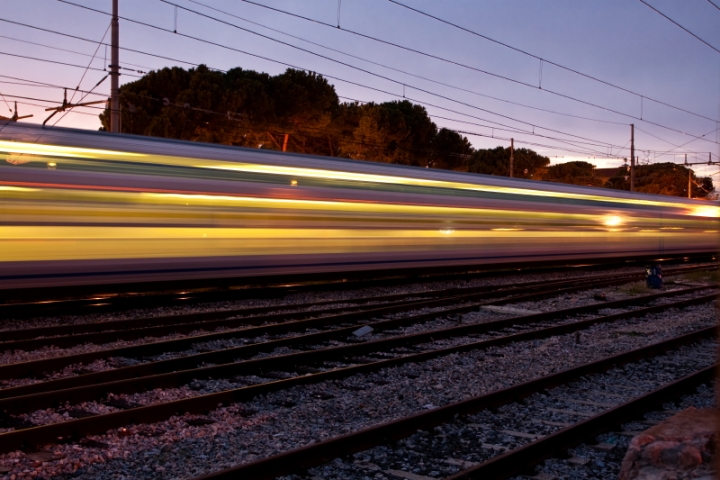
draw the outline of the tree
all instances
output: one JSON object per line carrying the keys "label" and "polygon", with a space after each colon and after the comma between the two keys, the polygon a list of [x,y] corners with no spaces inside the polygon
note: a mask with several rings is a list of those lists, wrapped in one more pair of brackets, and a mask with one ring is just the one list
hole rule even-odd
{"label": "tree", "polygon": [[351,157],[387,163],[421,166],[429,166],[432,142],[437,132],[437,127],[429,117],[425,108],[405,100],[401,101],[386,102],[381,104],[368,103],[360,107],[360,114],[357,126],[354,130],[350,142],[354,144],[353,150],[355,154]]}
{"label": "tree", "polygon": [[587,186],[602,186],[602,181],[594,176],[594,165],[584,161],[574,161],[549,166],[544,177],[545,180],[563,183]]}
{"label": "tree", "polygon": [[[494,149],[483,149],[475,151],[469,161],[468,171],[474,173],[479,173],[495,175],[508,176],[509,172],[510,148],[497,147]],[[514,176],[520,178],[532,178],[539,179],[539,174],[543,169],[549,165],[550,161],[548,157],[544,157],[529,149],[521,148],[514,151]]]}
{"label": "tree", "polygon": [[[704,198],[714,191],[711,177],[698,178],[693,171],[684,166],[668,162],[648,165],[640,165],[635,168],[635,191],[645,193],[687,197],[688,175],[690,171],[692,181],[691,188],[692,198]],[[613,177],[611,181],[615,189],[630,190],[629,173],[628,178],[622,177]]]}
{"label": "tree", "polygon": [[433,138],[431,144],[432,153],[429,162],[429,167],[460,171],[467,171],[469,162],[471,155],[474,150],[468,139],[454,131],[442,127]]}

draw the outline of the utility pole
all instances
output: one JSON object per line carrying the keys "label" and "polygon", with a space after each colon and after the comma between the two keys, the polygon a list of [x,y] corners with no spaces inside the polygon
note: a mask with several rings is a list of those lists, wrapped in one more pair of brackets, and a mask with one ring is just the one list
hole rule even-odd
{"label": "utility pole", "polygon": [[110,112],[110,131],[114,133],[120,133],[120,113],[119,90],[119,78],[120,74],[119,69],[119,4],[119,0],[113,0],[113,14],[111,24],[111,63],[110,67],[111,87]]}
{"label": "utility pole", "polygon": [[511,138],[510,154],[509,167],[509,177],[513,177],[514,165],[514,138]]}
{"label": "utility pole", "polygon": [[630,191],[634,193],[635,179],[635,155],[634,132],[634,124],[631,124],[631,149],[630,180]]}
{"label": "utility pole", "polygon": [[691,188],[692,184],[691,182],[692,170],[689,168],[687,160],[687,154],[685,154],[685,161],[686,167],[688,170],[688,185],[687,189],[688,193],[688,199],[692,199]]}

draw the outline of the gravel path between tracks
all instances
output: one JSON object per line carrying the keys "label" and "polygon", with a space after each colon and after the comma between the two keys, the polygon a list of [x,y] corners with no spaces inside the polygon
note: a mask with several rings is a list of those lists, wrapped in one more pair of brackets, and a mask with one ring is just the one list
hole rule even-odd
{"label": "gravel path between tracks", "polygon": [[[410,364],[365,375],[356,375],[342,380],[298,387],[257,398],[250,402],[218,408],[207,415],[207,425],[189,425],[196,416],[184,415],[157,424],[134,426],[91,438],[84,444],[53,445],[50,450],[62,457],[54,461],[38,462],[21,452],[0,455],[0,469],[10,468],[8,479],[58,475],[62,478],[102,479],[137,478],[187,478],[270,455],[333,436],[349,432],[508,386],[559,370],[662,340],[683,332],[715,324],[715,311],[710,303],[655,315],[651,319],[622,321],[593,327],[583,332],[580,344],[572,334],[479,351],[449,355],[417,364]],[[141,403],[185,397],[220,390],[228,387],[224,380],[206,380],[187,387],[122,396],[126,400]],[[89,402],[75,407],[90,411],[101,408],[99,404]],[[44,412],[50,421],[58,413],[52,410]]]}

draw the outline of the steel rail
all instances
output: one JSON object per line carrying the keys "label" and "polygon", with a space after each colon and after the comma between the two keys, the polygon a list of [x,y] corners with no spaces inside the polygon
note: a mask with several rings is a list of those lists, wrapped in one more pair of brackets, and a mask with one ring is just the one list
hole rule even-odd
{"label": "steel rail", "polygon": [[[341,360],[354,355],[363,355],[389,349],[420,344],[438,339],[456,337],[480,331],[490,331],[526,323],[527,317],[514,317],[493,322],[442,329],[350,345],[339,346],[240,362],[181,370],[183,366],[177,359],[162,361],[165,373],[160,373],[156,365],[142,365],[124,368],[120,381],[116,379],[118,371],[89,374],[95,382],[82,382],[80,376],[0,390],[0,410],[13,415],[39,409],[56,407],[63,404],[95,400],[109,393],[119,394],[135,393],[152,389],[176,387],[194,380],[210,378],[229,378],[241,372],[247,375],[273,371],[288,371],[322,361]],[[500,346],[515,342],[551,337],[579,331],[597,324],[639,317],[673,308],[683,308],[712,301],[718,296],[714,294],[692,299],[589,319],[560,325],[542,328],[454,346],[405,355],[394,359],[379,360],[344,369],[348,375],[360,370],[365,371],[376,363],[381,368],[426,360],[449,354]],[[235,352],[246,347],[238,347]]]}
{"label": "steel rail", "polygon": [[[633,273],[619,275],[611,274],[592,277],[580,277],[575,279],[550,281],[546,280],[475,287],[458,287],[449,289],[429,290],[418,292],[358,298],[294,304],[284,304],[260,307],[253,307],[178,315],[173,315],[81,324],[44,327],[36,327],[24,329],[2,330],[3,341],[12,341],[60,335],[73,335],[111,330],[118,330],[150,327],[215,320],[233,316],[262,314],[277,311],[346,303],[368,303],[418,297],[436,297],[473,292],[484,292],[508,290],[539,285],[546,286],[566,284],[572,284],[579,281],[584,282],[606,278],[640,278],[642,274]],[[678,269],[671,269],[665,276],[687,272],[684,270],[674,273]],[[314,310],[314,315],[328,310]],[[716,268],[704,266],[703,269]]]}
{"label": "steel rail", "polygon": [[476,466],[445,478],[445,480],[502,480],[519,473],[526,468],[580,443],[584,440],[592,438],[648,411],[670,398],[677,396],[701,384],[711,381],[717,372],[718,363],[684,377],[594,416],[523,446],[519,447]]}
{"label": "steel rail", "polygon": [[[0,435],[0,452],[8,452],[23,446],[29,446],[101,432],[128,424],[158,422],[180,413],[199,413],[213,409],[220,405],[249,400],[258,395],[288,388],[292,386],[345,377],[351,374],[372,371],[410,361],[417,361],[422,359],[417,357],[412,360],[404,359],[392,359],[354,367],[350,367],[231,390],[165,403],[152,405],[81,419],[8,432]],[[600,367],[609,369],[611,365],[629,361],[655,352],[662,351],[699,340],[709,338],[717,333],[713,326],[646,347],[610,357],[606,359],[545,377],[542,381],[535,381],[534,385],[544,384],[544,388],[549,388],[553,381],[573,375],[585,375]],[[443,354],[449,349],[444,352],[425,352],[424,359]],[[516,387],[509,389],[516,399],[520,394]],[[276,360],[272,358],[250,361]],[[448,407],[443,407],[440,411],[446,411]]]}
{"label": "steel rail", "polygon": [[[312,316],[342,312],[359,311],[373,308],[361,305],[374,302],[376,307],[398,306],[415,302],[405,300],[400,302],[381,305],[377,302],[399,299],[430,297],[435,298],[449,295],[455,296],[472,292],[500,292],[519,293],[521,288],[527,288],[539,285],[545,287],[565,285],[595,284],[603,278],[611,278],[615,280],[641,278],[642,274],[630,274],[616,275],[610,274],[597,277],[554,281],[540,281],[465,288],[457,288],[402,294],[308,303],[246,308],[187,314],[92,323],[10,330],[1,330],[0,350],[38,348],[45,345],[68,346],[84,343],[98,343],[121,339],[133,339],[172,333],[184,333],[197,330],[188,325],[204,326],[211,328],[229,325],[221,322],[231,317],[253,315],[276,311],[309,308],[324,305],[355,303],[359,305],[347,306],[334,308],[260,316],[230,321],[231,326],[242,320],[244,325],[259,325],[269,322],[284,321]],[[117,333],[125,330],[139,330],[138,333]],[[683,271],[679,272],[671,271],[666,276],[687,272]],[[167,327],[166,329],[148,330],[159,327]],[[62,336],[73,337],[66,339]],[[178,325],[184,326],[171,328]]]}
{"label": "steel rail", "polygon": [[[404,306],[368,309],[358,312],[274,324],[215,333],[196,335],[177,339],[160,341],[131,346],[99,350],[91,352],[30,361],[0,366],[0,380],[21,376],[31,376],[59,369],[69,365],[89,362],[103,358],[129,356],[144,356],[192,348],[194,344],[214,340],[232,338],[254,338],[260,335],[281,334],[329,325],[339,325],[343,323],[381,316],[405,309],[424,308],[445,303],[451,303],[484,295],[492,296],[493,292],[486,294],[481,293],[452,297],[448,299],[415,302]],[[461,307],[391,320],[397,326],[444,316],[468,312],[489,304],[500,305],[506,303],[531,300],[547,296],[570,292],[587,288],[585,284],[576,283],[573,287],[557,290],[544,291],[528,294],[496,299],[491,302],[472,303]],[[594,309],[613,306],[624,306],[653,299],[653,294],[629,299],[603,303],[577,308]],[[315,334],[324,340],[339,338],[348,334],[348,327]],[[655,298],[681,293],[675,292],[656,293]],[[607,284],[621,283],[625,281],[616,279],[603,282]],[[694,289],[685,289],[685,293],[691,293]],[[698,290],[712,287],[693,287]]]}
{"label": "steel rail", "polygon": [[220,480],[242,478],[252,478],[256,480],[267,480],[305,470],[328,462],[336,458],[372,448],[376,446],[410,436],[419,430],[428,430],[452,420],[457,415],[474,413],[490,408],[494,408],[526,398],[533,394],[570,382],[583,376],[598,373],[674,349],[680,346],[711,338],[717,334],[716,327],[710,327],[692,333],[616,355],[506,388],[393,421],[275,455],[200,477],[194,480]]}
{"label": "steel rail", "polygon": [[[292,278],[297,284],[288,286],[271,284],[279,278],[262,278],[240,279],[236,287],[251,285],[247,288],[229,289],[227,279],[201,281],[202,288],[221,288],[213,291],[197,291],[199,283],[195,281],[167,282],[152,282],[132,286],[133,292],[145,292],[145,294],[127,295],[129,284],[102,285],[95,288],[88,286],[54,288],[55,296],[90,296],[102,298],[47,299],[42,301],[18,303],[17,298],[37,298],[37,289],[24,289],[0,292],[0,297],[13,299],[9,302],[0,303],[0,317],[7,318],[12,315],[18,318],[37,315],[40,311],[56,314],[81,314],[91,312],[116,311],[135,308],[147,308],[167,304],[176,304],[179,300],[185,304],[253,297],[258,298],[278,298],[294,292],[334,289],[362,288],[412,283],[421,283],[483,277],[507,273],[518,273],[518,267],[496,265],[489,270],[479,271],[480,265],[470,270],[458,268],[420,269],[380,272],[381,277],[369,277],[347,282],[347,273],[315,275],[299,275]],[[548,273],[566,270],[570,267],[591,271],[641,264],[660,260],[648,257],[629,262],[625,260],[611,261],[594,259],[590,265],[578,265],[582,260],[564,263],[561,267],[554,263],[551,267],[540,265],[522,269],[523,273]],[[691,259],[699,261],[715,261],[714,257],[708,254],[690,257],[678,255],[661,260],[684,263]],[[353,278],[363,276],[363,272],[353,272]],[[269,286],[257,286],[257,282],[270,282]],[[185,293],[165,292],[178,289]],[[693,267],[680,267],[692,272]]]}

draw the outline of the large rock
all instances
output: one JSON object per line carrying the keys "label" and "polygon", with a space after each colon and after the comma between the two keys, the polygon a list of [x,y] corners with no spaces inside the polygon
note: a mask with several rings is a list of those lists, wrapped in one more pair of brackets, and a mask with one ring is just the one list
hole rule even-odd
{"label": "large rock", "polygon": [[691,407],[650,428],[633,438],[623,461],[620,474],[620,480],[677,480],[694,479],[711,480],[716,478],[715,469],[716,436],[720,422],[720,415],[717,410],[707,409],[699,410]]}

